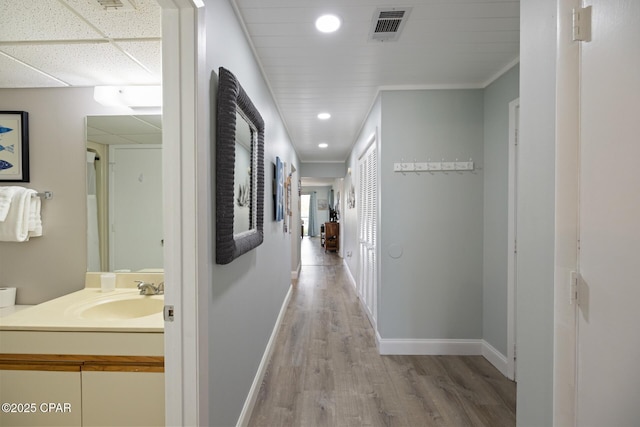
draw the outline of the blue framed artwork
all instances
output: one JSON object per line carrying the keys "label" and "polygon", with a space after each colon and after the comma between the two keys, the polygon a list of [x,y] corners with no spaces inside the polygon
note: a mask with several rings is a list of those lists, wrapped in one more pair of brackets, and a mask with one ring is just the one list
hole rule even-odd
{"label": "blue framed artwork", "polygon": [[283,221],[284,219],[284,164],[279,157],[276,157],[275,174],[275,218],[276,222]]}
{"label": "blue framed artwork", "polygon": [[0,111],[0,181],[11,182],[29,182],[29,145],[28,122],[28,113],[21,111]]}

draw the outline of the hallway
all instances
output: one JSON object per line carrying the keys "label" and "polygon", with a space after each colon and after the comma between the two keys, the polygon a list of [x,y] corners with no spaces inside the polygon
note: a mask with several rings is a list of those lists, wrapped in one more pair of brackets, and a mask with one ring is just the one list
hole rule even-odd
{"label": "hallway", "polygon": [[249,425],[258,426],[515,426],[516,385],[504,377],[481,356],[379,356],[376,348],[374,332],[360,305],[343,263],[336,253],[324,253],[318,238],[304,237],[302,244],[302,272],[293,292]]}

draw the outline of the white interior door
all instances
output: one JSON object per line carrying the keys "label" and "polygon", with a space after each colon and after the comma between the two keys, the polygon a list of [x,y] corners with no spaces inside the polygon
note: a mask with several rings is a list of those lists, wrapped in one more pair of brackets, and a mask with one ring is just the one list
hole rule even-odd
{"label": "white interior door", "polygon": [[364,305],[371,322],[375,327],[377,320],[377,238],[378,202],[377,151],[375,137],[365,152],[359,160],[359,199],[355,199],[358,208],[359,230],[359,260],[358,293]]}
{"label": "white interior door", "polygon": [[638,108],[640,97],[640,57],[638,46],[640,39],[640,3],[636,0],[592,0],[593,25],[591,42],[582,44],[581,74],[580,215],[579,286],[577,401],[577,426],[631,426],[640,423],[640,336],[638,329],[640,322],[640,282],[637,271],[640,260],[640,179],[635,160],[640,158],[640,114]]}
{"label": "white interior door", "polygon": [[109,157],[110,167],[109,207],[110,237],[110,271],[125,269],[133,271],[144,269],[163,268],[163,224],[162,191],[162,148],[158,145],[111,145]]}

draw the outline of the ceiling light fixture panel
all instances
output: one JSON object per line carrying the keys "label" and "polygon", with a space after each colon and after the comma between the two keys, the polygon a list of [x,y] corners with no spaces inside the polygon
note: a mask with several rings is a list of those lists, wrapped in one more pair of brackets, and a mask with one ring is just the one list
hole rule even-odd
{"label": "ceiling light fixture panel", "polygon": [[323,15],[318,18],[315,23],[316,28],[321,32],[326,33],[331,33],[336,31],[340,28],[341,24],[341,20],[336,15],[328,14],[327,15]]}
{"label": "ceiling light fixture panel", "polygon": [[322,112],[324,113],[320,113],[317,115],[318,119],[323,120],[327,120],[332,117],[330,113]]}

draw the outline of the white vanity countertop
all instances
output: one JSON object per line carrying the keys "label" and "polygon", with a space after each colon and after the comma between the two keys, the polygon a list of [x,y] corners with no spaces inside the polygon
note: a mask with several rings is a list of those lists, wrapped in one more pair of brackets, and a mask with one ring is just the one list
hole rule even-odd
{"label": "white vanity countertop", "polygon": [[88,317],[82,313],[91,308],[118,300],[126,300],[136,304],[136,300],[145,299],[163,300],[155,305],[162,305],[164,299],[162,295],[145,296],[139,295],[139,290],[129,288],[119,289],[109,292],[103,292],[98,288],[87,288],[40,304],[17,310],[10,314],[0,317],[0,331],[33,331],[128,332],[164,333],[164,321],[162,311],[140,317],[115,319],[101,318],[98,314]]}
{"label": "white vanity countertop", "polygon": [[11,305],[13,306],[9,306],[0,308],[0,318],[5,317],[21,310],[23,310],[27,308],[32,307],[31,305]]}

